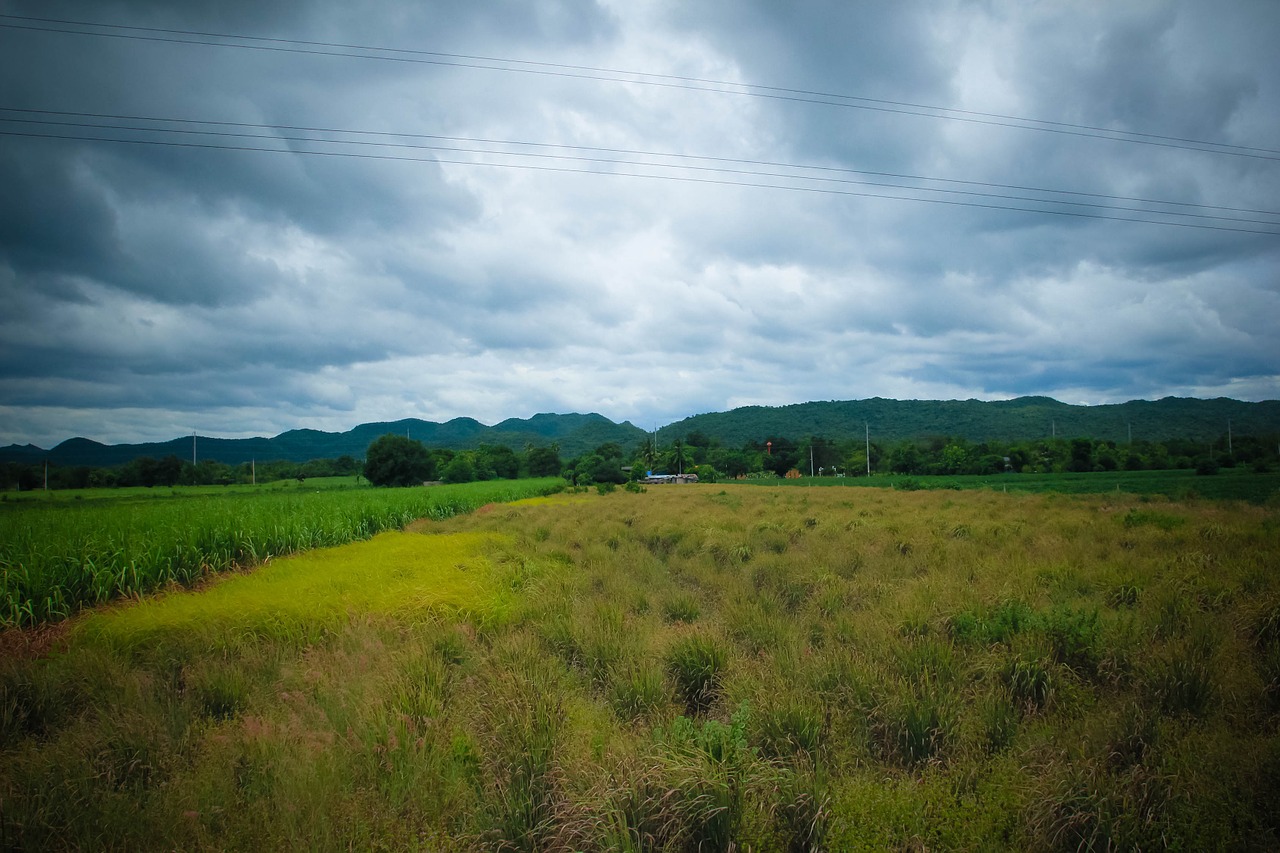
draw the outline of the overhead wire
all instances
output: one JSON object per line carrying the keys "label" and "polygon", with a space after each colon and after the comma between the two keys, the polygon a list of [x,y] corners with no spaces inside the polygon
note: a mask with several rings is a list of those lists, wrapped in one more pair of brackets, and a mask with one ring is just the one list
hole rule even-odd
{"label": "overhead wire", "polygon": [[[822,164],[801,164],[778,161],[659,151],[531,141],[349,128],[337,128],[300,125],[255,123],[121,114],[43,110],[0,106],[0,113],[20,113],[36,116],[48,116],[220,127],[230,127],[401,139],[424,139],[483,144],[569,150],[770,167],[860,175],[947,184],[1012,190],[1169,206],[1280,216],[1280,211],[1238,207],[1032,186],[858,169]],[[99,127],[113,126],[34,119],[17,119],[0,117],[0,121]],[[202,130],[185,131],[161,127],[147,128],[137,127],[130,130],[178,133],[215,133]],[[311,140],[316,141],[357,143],[343,140]],[[392,146],[397,143],[372,143]]]}
{"label": "overhead wire", "polygon": [[[1184,218],[1280,227],[1280,221],[1179,210],[1157,210],[1102,203],[916,185],[828,176],[831,171],[858,173],[854,170],[829,169],[827,174],[815,175],[761,171],[757,168],[733,168],[722,165],[709,166],[686,162],[649,162],[624,158],[628,155],[671,157],[664,152],[642,152],[585,146],[562,146],[566,149],[625,156],[593,157],[580,154],[549,153],[544,149],[559,147],[553,144],[422,134],[397,134],[379,131],[360,131],[219,121],[206,123],[196,120],[133,116],[129,117],[47,111],[32,111],[0,107],[0,122],[119,131],[137,133],[268,140],[279,143],[309,143],[327,146],[353,146],[366,148],[426,150],[457,154],[488,155],[543,160],[573,161],[593,165],[626,166],[841,185],[877,187],[952,196],[960,196]],[[378,136],[382,140],[321,138],[207,129],[193,126],[206,124],[219,128],[233,127],[242,129]],[[540,151],[508,151],[450,145],[384,141],[388,138],[413,138],[475,144],[540,147]],[[802,170],[814,168],[805,165],[677,155],[679,161],[697,160]],[[43,138],[147,143],[161,140],[112,138],[40,132]],[[103,120],[182,124],[180,128],[102,123]],[[38,118],[15,118],[2,115],[7,112],[36,113]],[[221,145],[212,147],[246,150],[262,150],[259,146]],[[1190,203],[1147,200],[1147,203],[1191,207]],[[904,176],[920,183],[938,180],[923,176]],[[1253,212],[1280,217],[1280,212],[1259,210]],[[1037,192],[1058,194],[1057,190],[1033,188]],[[67,121],[68,117],[83,117],[94,121]],[[6,135],[37,135],[2,131]],[[1204,210],[1221,210],[1211,206],[1199,206]],[[292,153],[314,153],[291,148]]]}
{"label": "overhead wire", "polygon": [[[63,117],[59,119],[1,117],[3,122],[142,133],[271,140],[281,143],[429,150],[445,153],[572,161],[595,166],[623,166],[854,186],[1140,214],[1166,218],[1150,219],[1039,207],[1030,207],[787,184],[783,185],[667,174],[663,175],[458,159],[426,158],[332,150],[319,151],[238,145],[0,130],[0,135],[64,140],[266,152],[496,166],[670,180],[906,200],[1036,213],[1274,235],[1278,232],[1181,221],[1191,219],[1280,227],[1273,221],[1211,212],[1280,216],[1276,211],[1006,184],[773,161],[512,140],[214,121],[0,107],[0,112]],[[652,85],[902,113],[925,117],[985,124],[1280,161],[1278,150],[1005,115],[815,91],[665,74],[428,51],[0,14],[0,28],[117,38],[409,62]],[[1082,201],[869,180],[760,171],[760,167],[853,175],[1103,200]],[[392,142],[387,139],[426,139],[462,143],[603,153],[610,157],[467,148],[450,145]],[[320,138],[208,130],[208,126],[378,137],[383,141]],[[183,128],[108,125],[64,118],[102,119],[196,126]],[[619,157],[654,157],[685,162],[642,162]],[[1182,210],[1133,207],[1105,202],[1127,202]],[[697,165],[688,161],[746,166],[751,168]],[[98,29],[64,29],[68,26]]]}
{"label": "overhead wire", "polygon": [[[366,160],[418,162],[470,166],[483,166],[549,172],[624,177],[697,184],[757,188],[829,195],[885,199],[1087,219],[1129,222],[1163,226],[1274,236],[1280,236],[1280,230],[1265,230],[1117,215],[914,196],[822,187],[765,183],[683,175],[655,174],[521,163],[483,161],[432,156],[425,157],[340,150],[320,150],[151,139],[123,138],[0,130],[0,135],[68,141],[82,141],[183,148],[351,158]],[[1156,211],[1134,211],[1163,216],[1188,215]],[[943,192],[926,188],[907,188],[919,192]],[[324,142],[320,140],[303,140],[311,142]],[[1058,203],[1047,200],[1041,203]]]}
{"label": "overhead wire", "polygon": [[[954,121],[1266,160],[1280,160],[1280,150],[1097,126],[818,91],[676,75],[443,52],[189,30],[0,14],[0,27],[75,35],[162,42],[446,66],[655,86],[892,113]],[[90,27],[109,32],[67,27]]]}

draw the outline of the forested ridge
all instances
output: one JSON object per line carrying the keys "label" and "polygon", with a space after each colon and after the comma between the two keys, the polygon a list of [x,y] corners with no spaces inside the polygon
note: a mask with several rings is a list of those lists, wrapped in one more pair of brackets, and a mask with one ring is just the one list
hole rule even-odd
{"label": "forested ridge", "polygon": [[795,437],[818,434],[834,440],[862,437],[868,431],[881,442],[951,437],[973,442],[1022,442],[1044,438],[1087,438],[1119,442],[1184,440],[1207,443],[1233,430],[1241,434],[1261,435],[1280,431],[1280,401],[1246,402],[1230,399],[1165,398],[1157,401],[1137,400],[1119,404],[1089,406],[1068,404],[1046,397],[1023,397],[1005,401],[952,400],[944,401],[873,399],[850,401],[810,402],[776,407],[749,406],[723,412],[695,415],[659,429],[660,440],[697,431],[732,446],[780,435]]}
{"label": "forested ridge", "polygon": [[[856,446],[870,439],[873,459],[892,448],[912,445],[938,452],[950,445],[985,445],[980,455],[1006,455],[1016,445],[1027,447],[1034,442],[1079,439],[1117,448],[1133,448],[1158,465],[1164,456],[1197,458],[1217,441],[1227,448],[1233,434],[1274,450],[1273,436],[1280,434],[1280,401],[1246,402],[1229,399],[1170,398],[1094,406],[1069,405],[1046,397],[1024,397],[1006,401],[937,401],[873,399],[803,403],[778,407],[748,406],[725,412],[699,414],[659,428],[655,437],[629,422],[618,424],[598,414],[539,414],[527,419],[507,419],[491,427],[466,417],[439,423],[415,419],[363,424],[341,434],[308,429],[292,430],[272,438],[226,439],[185,436],[163,443],[106,445],[79,437],[47,450],[29,445],[0,448],[0,463],[121,468],[140,459],[192,459],[235,466],[255,461],[303,463],[348,457],[353,461],[333,471],[313,467],[308,476],[353,471],[373,441],[386,434],[404,435],[431,449],[480,451],[484,448],[508,448],[522,455],[532,448],[554,446],[562,458],[574,459],[607,444],[628,449],[647,443],[668,446],[694,435],[694,446],[745,449],[775,440],[775,453],[789,445],[807,447],[811,438],[819,445],[841,445],[840,463],[847,463]],[[1102,452],[1106,465],[1115,454]]]}

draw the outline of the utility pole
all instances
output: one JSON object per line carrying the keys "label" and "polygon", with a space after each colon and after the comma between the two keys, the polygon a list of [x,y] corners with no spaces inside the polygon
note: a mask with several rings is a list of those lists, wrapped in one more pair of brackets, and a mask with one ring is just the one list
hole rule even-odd
{"label": "utility pole", "polygon": [[869,446],[869,423],[864,421],[864,425],[866,445],[866,462],[867,476],[869,477],[871,474],[870,451]]}
{"label": "utility pole", "polygon": [[1232,427],[1231,420],[1229,417],[1228,422],[1228,454],[1233,456],[1232,441]]}
{"label": "utility pole", "polygon": [[813,443],[811,438],[809,452],[810,457],[811,469],[811,479],[814,475],[814,462]]}
{"label": "utility pole", "polygon": [[256,458],[251,459],[251,485],[256,486]]}
{"label": "utility pole", "polygon": [[193,427],[192,461],[193,469],[197,463],[196,438],[196,429]]}

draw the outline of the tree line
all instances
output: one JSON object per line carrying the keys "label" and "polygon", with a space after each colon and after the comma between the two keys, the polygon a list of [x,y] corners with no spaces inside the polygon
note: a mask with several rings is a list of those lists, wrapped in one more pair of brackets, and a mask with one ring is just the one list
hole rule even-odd
{"label": "tree line", "polygon": [[207,459],[193,464],[172,454],[160,459],[141,457],[116,467],[101,467],[8,463],[0,464],[0,488],[27,490],[49,489],[221,485],[336,476],[362,476],[374,485],[415,485],[427,482],[458,483],[483,480],[562,476],[573,485],[628,482],[652,473],[696,473],[702,482],[744,477],[827,476],[863,476],[873,474],[927,475],[1049,473],[1130,470],[1194,469],[1204,474],[1243,465],[1262,473],[1280,468],[1280,435],[1222,437],[1209,443],[1178,439],[1126,443],[1090,438],[1054,438],[1015,442],[972,442],[964,438],[940,437],[884,443],[864,440],[774,436],[733,447],[695,430],[659,446],[651,437],[629,448],[611,441],[566,461],[561,459],[559,445],[526,445],[521,453],[503,445],[482,445],[469,451],[426,447],[422,442],[398,435],[385,435],[372,442],[363,461],[349,455],[299,462],[276,460],[232,465]]}
{"label": "tree line", "polygon": [[605,444],[567,463],[564,475],[576,484],[637,480],[649,473],[696,473],[702,482],[744,477],[829,476],[864,476],[871,474],[929,475],[982,475],[1192,469],[1204,474],[1243,465],[1262,473],[1280,468],[1280,435],[1254,436],[1226,436],[1209,443],[1178,439],[1126,443],[1090,438],[1054,438],[1016,442],[974,442],[961,438],[943,436],[886,443],[869,440],[774,436],[732,447],[697,430],[661,446],[650,440],[626,451],[615,443]]}

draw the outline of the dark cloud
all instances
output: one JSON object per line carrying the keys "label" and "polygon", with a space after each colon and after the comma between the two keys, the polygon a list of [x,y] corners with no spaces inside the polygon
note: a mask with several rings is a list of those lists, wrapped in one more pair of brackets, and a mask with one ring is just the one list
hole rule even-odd
{"label": "dark cloud", "polygon": [[[399,60],[51,33],[0,27],[0,107],[242,123],[164,126],[221,133],[167,135],[47,123],[142,125],[136,121],[0,113],[0,240],[0,441],[53,443],[78,432],[103,440],[163,439],[197,421],[222,434],[272,434],[298,425],[341,430],[365,420],[465,415],[494,421],[544,410],[588,410],[649,425],[735,405],[855,397],[1000,397],[1033,392],[1092,402],[1182,394],[1276,397],[1280,276],[1280,171],[1268,151],[1190,152],[1177,139],[1205,139],[1264,149],[1280,136],[1280,62],[1272,44],[1280,15],[1269,1],[1219,8],[1178,0],[1068,6],[984,3],[778,3],[450,2],[0,2],[1,13],[676,74],[658,86],[603,80],[607,72],[505,63],[506,71],[437,63],[424,54],[382,54]],[[698,91],[692,77],[958,108],[966,122],[902,114],[903,105],[854,101],[874,109]],[[620,152],[666,151],[721,159],[672,161],[701,170],[600,162],[656,158]],[[607,148],[598,150],[435,141],[416,134]],[[1145,144],[1094,138],[1070,123],[1146,133]],[[998,113],[1067,123],[1035,131],[1000,126]],[[1119,221],[1120,217],[1267,231],[1264,235]],[[299,136],[468,150],[300,142]],[[478,149],[593,157],[594,161],[503,156]],[[386,132],[396,137],[291,131],[282,126]],[[807,182],[769,162],[823,166]],[[562,170],[660,174],[665,181]],[[265,147],[273,153],[197,146]]]}

